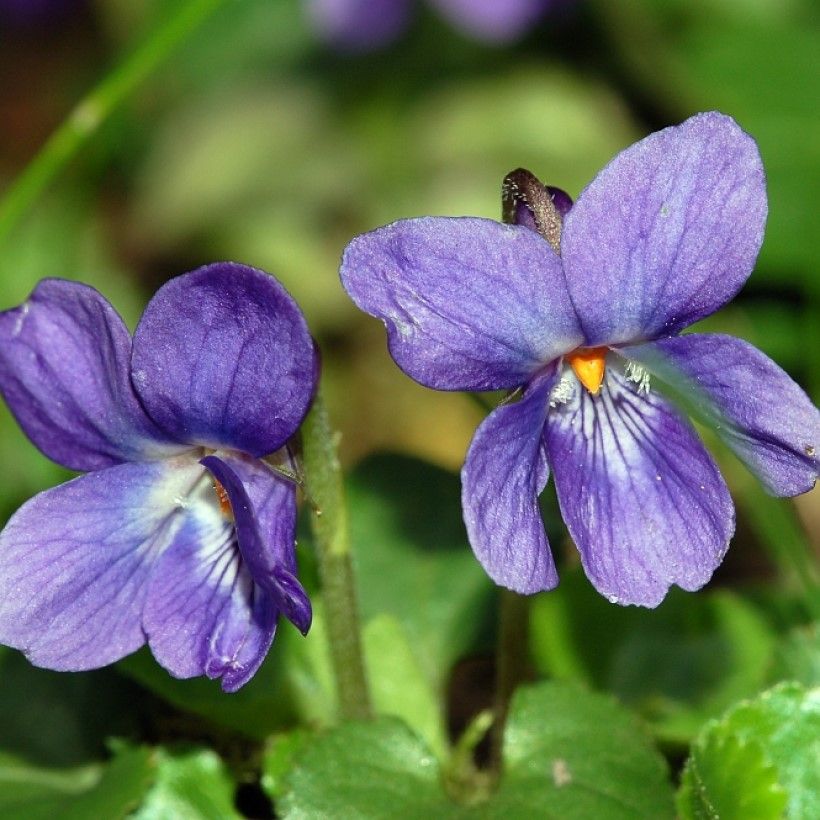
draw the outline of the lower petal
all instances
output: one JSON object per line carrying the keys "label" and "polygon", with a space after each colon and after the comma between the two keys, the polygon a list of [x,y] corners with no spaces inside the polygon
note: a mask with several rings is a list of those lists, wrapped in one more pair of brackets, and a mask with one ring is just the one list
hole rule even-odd
{"label": "lower petal", "polygon": [[545,437],[563,517],[579,550],[586,573],[596,589],[615,603],[657,606],[673,583],[687,590],[696,590],[707,582],[725,554],[734,529],[734,510],[725,482],[691,426],[657,395],[644,392],[610,365],[600,392],[596,397],[579,387],[569,402],[550,411]]}
{"label": "lower petal", "polygon": [[471,545],[478,559],[494,582],[520,593],[527,594],[556,587],[558,579],[538,505],[538,496],[545,487],[549,473],[542,442],[542,432],[549,404],[549,394],[555,380],[555,369],[529,384],[522,400],[496,408],[479,427],[471,443],[462,472],[462,503],[465,523]]}
{"label": "lower petal", "polygon": [[144,642],[141,614],[152,564],[172,536],[177,521],[175,499],[183,498],[204,473],[198,462],[182,457],[161,462],[123,464],[85,475],[34,497],[14,515],[0,535],[0,642],[22,650],[34,664],[52,669],[77,671],[104,666],[138,649]]}
{"label": "lower petal", "polygon": [[624,355],[638,360],[671,384],[684,391],[705,422],[710,423],[740,459],[755,473],[770,492],[778,496],[792,496],[811,490],[818,477],[818,449],[820,445],[820,413],[800,387],[775,363],[751,344],[735,337],[718,334],[690,334],[623,349]]}

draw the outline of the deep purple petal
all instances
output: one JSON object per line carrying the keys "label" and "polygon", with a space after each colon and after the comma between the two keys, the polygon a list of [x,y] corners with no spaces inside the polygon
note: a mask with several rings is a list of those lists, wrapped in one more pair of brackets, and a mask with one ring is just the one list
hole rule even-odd
{"label": "deep purple petal", "polygon": [[541,19],[552,4],[553,0],[433,0],[434,4],[451,23],[471,37],[489,42],[504,43],[517,39]]}
{"label": "deep purple petal", "polygon": [[217,263],[176,278],[164,285],[150,302],[135,332],[131,374],[136,388],[153,419],[178,440],[215,448],[223,446],[261,456],[277,450],[295,431],[306,412],[314,392],[317,373],[316,352],[303,316],[294,301],[276,279],[258,270],[234,263]]}
{"label": "deep purple petal", "polygon": [[717,432],[772,493],[779,496],[793,496],[810,490],[818,478],[818,448],[820,444],[820,413],[800,387],[776,364],[751,344],[735,337],[716,334],[690,334],[640,346],[623,348],[623,355],[639,361],[683,392],[704,420],[711,423]]}
{"label": "deep purple petal", "polygon": [[764,171],[756,144],[730,117],[714,112],[696,115],[678,126],[655,133],[619,154],[582,193],[566,218],[562,240],[562,256],[572,297],[590,346],[635,342],[673,334],[718,309],[733,297],[750,275],[762,241],[767,209]]}
{"label": "deep purple petal", "polygon": [[126,461],[157,457],[180,449],[163,443],[166,439],[145,413],[134,392],[129,377],[131,338],[119,315],[97,291],[85,285],[57,279],[46,279],[39,283],[27,301],[19,307],[0,313],[0,391],[29,439],[51,459],[73,470],[92,471]]}
{"label": "deep purple petal", "polygon": [[594,397],[578,384],[569,400],[550,411],[546,429],[547,448],[564,520],[580,552],[585,571],[595,588],[614,602],[656,607],[673,583],[692,591],[706,583],[724,556],[734,529],[734,510],[724,480],[691,426],[654,392],[639,393],[636,384],[626,379],[612,362],[608,366],[601,392]]}
{"label": "deep purple petal", "polygon": [[555,381],[556,367],[536,378],[518,402],[497,407],[479,427],[471,443],[462,472],[462,507],[470,543],[479,561],[494,581],[517,592],[527,594],[556,587],[558,578],[539,509],[538,496],[546,486],[549,470],[542,442],[542,434],[549,404],[549,393]]}
{"label": "deep purple petal", "polygon": [[396,38],[407,25],[410,15],[410,0],[308,0],[307,8],[311,19],[316,29],[323,38],[343,49],[354,51],[365,51],[385,45]]}
{"label": "deep purple petal", "polygon": [[141,615],[152,564],[172,536],[178,520],[177,504],[204,475],[204,469],[194,460],[184,457],[160,462],[120,465],[88,474],[35,496],[14,515],[0,535],[0,642],[23,650],[33,664],[59,670],[85,670],[109,664],[139,648],[145,641],[141,626]]}
{"label": "deep purple petal", "polygon": [[476,218],[424,218],[403,220],[355,238],[346,248],[341,268],[342,283],[353,300],[363,310],[385,321],[390,351],[399,366],[410,376],[426,386],[448,390],[484,390],[514,388],[526,382],[547,362],[582,343],[582,336],[568,295],[559,259],[547,242],[527,228]]}
{"label": "deep purple petal", "polygon": [[235,527],[240,553],[256,583],[272,596],[273,600],[286,617],[304,634],[309,630],[312,618],[312,609],[306,593],[295,577],[296,495],[295,485],[274,473],[260,461],[221,452],[202,459],[202,464],[206,466],[227,492],[235,520]]}

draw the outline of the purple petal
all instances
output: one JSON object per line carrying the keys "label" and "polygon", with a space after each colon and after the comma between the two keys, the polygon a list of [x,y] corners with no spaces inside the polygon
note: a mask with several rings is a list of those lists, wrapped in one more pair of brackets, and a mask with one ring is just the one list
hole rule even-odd
{"label": "purple petal", "polygon": [[718,433],[774,495],[793,496],[810,490],[817,480],[820,439],[820,414],[803,390],[776,364],[751,344],[734,337],[715,334],[694,334],[662,340],[644,346],[623,348],[623,354],[644,363],[651,370],[688,393],[705,420],[712,423]]}
{"label": "purple petal", "polygon": [[261,456],[275,451],[294,433],[307,410],[315,388],[317,369],[315,349],[300,309],[282,286],[272,277],[260,271],[230,262],[210,265],[169,281],[151,300],[135,333],[131,373],[136,389],[153,419],[178,440],[215,448],[223,446]]}
{"label": "purple petal", "polygon": [[220,678],[224,691],[235,691],[250,679],[264,660],[275,634],[278,612],[270,596],[255,583],[237,548],[233,523],[220,512],[216,494],[212,486],[198,498],[189,498],[186,517],[171,546],[160,558],[151,577],[142,622],[151,650],[159,663],[176,677],[187,678],[205,674],[211,678]]}
{"label": "purple petal", "polygon": [[542,442],[542,434],[549,404],[550,391],[555,382],[556,370],[554,366],[533,381],[519,401],[496,408],[479,427],[471,443],[462,472],[462,507],[470,543],[479,561],[494,581],[517,592],[527,594],[556,587],[558,579],[538,505],[538,496],[546,486],[549,470]]}
{"label": "purple petal", "polygon": [[489,42],[504,43],[517,39],[541,19],[552,4],[553,0],[434,0],[434,4],[451,23],[471,37]]}
{"label": "purple petal", "polygon": [[365,51],[378,48],[395,39],[408,24],[410,15],[410,3],[406,0],[308,0],[308,13],[316,29],[323,38],[346,50],[357,51]]}
{"label": "purple petal", "polygon": [[655,133],[619,154],[585,189],[566,218],[562,240],[562,256],[571,294],[589,346],[641,341],[672,334],[717,310],[734,296],[751,273],[762,241],[767,211],[764,171],[756,144],[730,117],[714,112],[696,115],[678,126]]}
{"label": "purple petal", "polygon": [[14,515],[0,535],[0,642],[23,650],[33,664],[59,670],[82,670],[104,666],[139,648],[145,640],[141,625],[141,615],[152,564],[172,536],[178,517],[174,514],[176,501],[184,498],[205,472],[196,461],[184,457],[163,462],[120,465],[86,475],[35,496]]}
{"label": "purple petal", "polygon": [[344,253],[341,269],[342,283],[353,300],[363,310],[385,321],[390,351],[400,368],[412,378],[429,387],[448,390],[490,390],[516,387],[528,381],[544,364],[584,341],[568,295],[559,259],[545,240],[527,228],[476,218],[426,218],[400,221],[353,239]]}
{"label": "purple petal", "polygon": [[221,452],[201,460],[227,492],[235,520],[235,527],[240,553],[256,583],[272,596],[275,603],[304,635],[309,630],[312,618],[312,609],[306,593],[295,577],[296,487],[291,482],[272,473],[270,469],[260,461]]}
{"label": "purple petal", "polygon": [[734,528],[734,510],[724,480],[692,428],[656,393],[639,393],[636,385],[624,377],[611,356],[601,391],[595,398],[578,384],[568,402],[551,410],[546,429],[547,448],[564,520],[580,552],[585,572],[597,590],[614,602],[656,607],[673,583],[692,591],[706,583],[724,556]]}
{"label": "purple petal", "polygon": [[160,443],[167,440],[145,413],[134,392],[129,378],[130,336],[119,315],[97,291],[84,285],[57,279],[45,279],[22,306],[0,313],[0,391],[28,438],[51,459],[73,470],[92,471],[130,460],[153,458],[181,449]]}

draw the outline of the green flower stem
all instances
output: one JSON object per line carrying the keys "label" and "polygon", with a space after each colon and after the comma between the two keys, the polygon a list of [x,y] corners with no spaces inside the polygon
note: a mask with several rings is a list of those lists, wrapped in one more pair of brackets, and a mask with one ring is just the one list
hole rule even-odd
{"label": "green flower stem", "polygon": [[518,685],[528,677],[529,657],[529,598],[506,589],[501,588],[499,606],[499,632],[497,641],[496,658],[495,688],[493,709],[495,718],[491,731],[491,767],[500,775],[504,731],[511,698]]}
{"label": "green flower stem", "polygon": [[337,439],[331,428],[326,408],[320,391],[302,427],[304,472],[307,492],[312,505],[311,524],[317,551],[332,662],[337,686],[341,715],[348,719],[370,718],[372,714],[364,661],[354,575],[351,558],[347,516],[342,475],[337,452]]}
{"label": "green flower stem", "polygon": [[107,119],[119,104],[163,61],[173,53],[177,46],[226,0],[188,0],[179,4],[175,12],[152,32],[129,56],[77,105],[16,180],[0,201],[0,246],[51,181]]}

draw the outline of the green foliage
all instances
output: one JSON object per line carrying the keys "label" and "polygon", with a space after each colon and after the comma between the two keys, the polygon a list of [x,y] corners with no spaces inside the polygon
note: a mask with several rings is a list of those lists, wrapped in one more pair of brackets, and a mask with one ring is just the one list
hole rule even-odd
{"label": "green foliage", "polygon": [[467,806],[456,803],[445,793],[442,770],[426,743],[396,719],[383,718],[376,722],[345,724],[306,743],[285,783],[284,794],[276,805],[286,818],[338,816],[373,819],[394,817],[400,805],[402,818],[494,818],[536,816],[546,818],[672,818],[672,792],[665,765],[634,718],[610,699],[568,684],[546,683],[520,690],[512,702],[504,743],[504,770],[497,790],[482,804]]}
{"label": "green foliage", "polygon": [[720,720],[709,723],[697,738],[685,768],[678,797],[678,808],[684,819],[719,818],[723,820],[768,820],[785,816],[797,820],[820,817],[820,690],[807,690],[797,684],[785,683],[733,708]]}
{"label": "green foliage", "polygon": [[155,776],[156,762],[149,750],[142,748],[123,748],[115,754],[110,763],[71,770],[51,770],[34,767],[11,758],[0,757],[0,814],[6,820],[48,820],[57,816],[63,820],[93,820],[100,818],[115,820],[126,817],[137,806],[148,790]]}
{"label": "green foliage", "polygon": [[718,715],[732,703],[759,690],[765,684],[775,643],[774,632],[755,607],[729,591],[691,595],[675,589],[656,610],[615,607],[598,595],[580,571],[564,573],[558,589],[534,600],[531,635],[533,655],[540,671],[549,676],[581,680],[611,692],[643,714],[659,737],[678,743],[687,743],[706,719]]}

